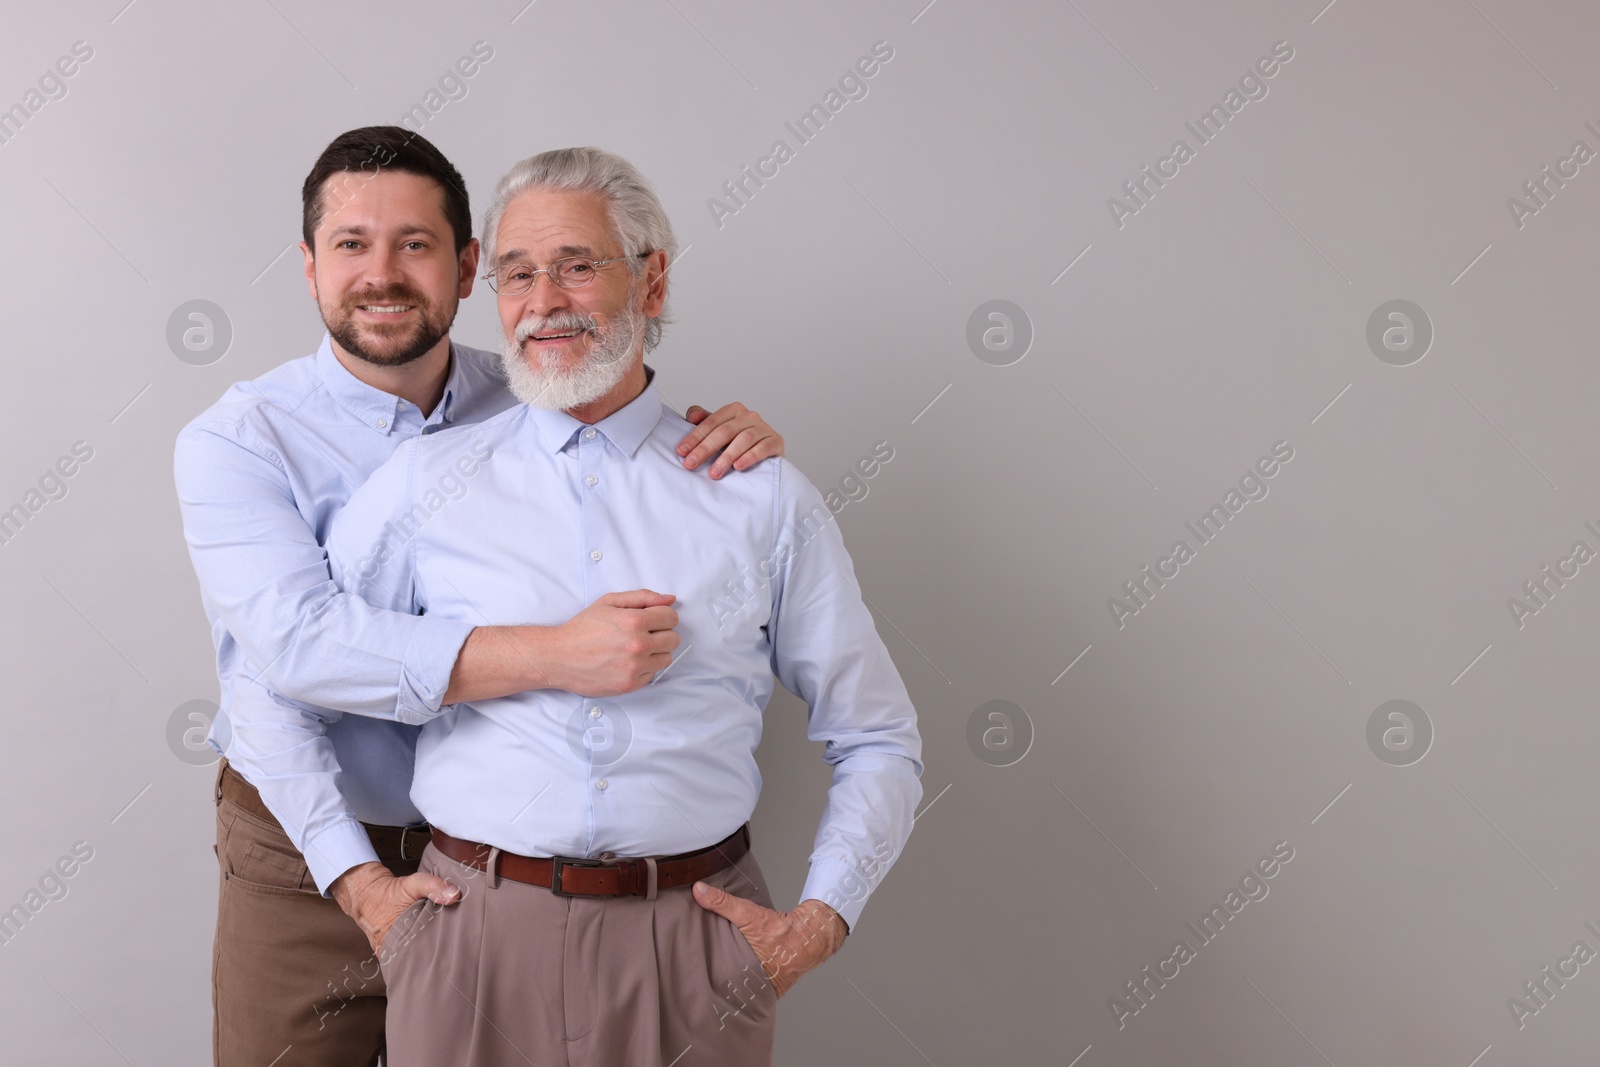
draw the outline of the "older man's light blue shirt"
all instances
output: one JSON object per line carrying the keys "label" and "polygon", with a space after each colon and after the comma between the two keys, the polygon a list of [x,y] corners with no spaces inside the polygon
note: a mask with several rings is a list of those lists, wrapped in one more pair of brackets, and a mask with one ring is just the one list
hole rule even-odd
{"label": "older man's light blue shirt", "polygon": [[[632,403],[591,427],[566,414],[517,405],[487,422],[409,441],[351,497],[326,542],[336,581],[371,604],[469,624],[560,624],[607,591],[645,587],[677,595],[682,643],[671,665],[642,690],[606,700],[547,690],[446,708],[421,729],[411,798],[430,823],[455,836],[528,856],[663,855],[701,848],[725,837],[752,816],[762,784],[755,756],[775,676],[809,705],[808,737],[823,742],[833,776],[801,899],[823,899],[853,927],[868,895],[906,843],[920,796],[920,737],[909,697],[864,605],[836,524],[816,488],[779,458],[716,482],[683,468],[674,446],[689,429],[649,385]],[[274,730],[312,730],[341,716],[286,708]]]}

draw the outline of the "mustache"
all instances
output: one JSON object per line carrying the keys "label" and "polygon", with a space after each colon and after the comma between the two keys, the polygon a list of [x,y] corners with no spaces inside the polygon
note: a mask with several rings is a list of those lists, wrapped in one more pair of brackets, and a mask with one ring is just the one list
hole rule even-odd
{"label": "mustache", "polygon": [[514,341],[519,346],[534,334],[569,332],[579,330],[599,333],[604,331],[604,324],[600,316],[567,311],[547,316],[529,316],[518,323],[514,333]]}
{"label": "mustache", "polygon": [[343,302],[346,307],[352,308],[362,305],[403,303],[423,307],[428,305],[425,296],[410,286],[402,283],[397,283],[387,287],[369,289],[347,296]]}

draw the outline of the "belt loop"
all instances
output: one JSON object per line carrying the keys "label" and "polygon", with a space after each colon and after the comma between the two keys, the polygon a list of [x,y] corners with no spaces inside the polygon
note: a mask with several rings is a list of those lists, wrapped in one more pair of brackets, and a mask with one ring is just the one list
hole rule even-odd
{"label": "belt loop", "polygon": [[214,786],[214,800],[215,804],[220,805],[223,793],[222,789],[223,777],[230,766],[225,756],[219,762],[219,767]]}
{"label": "belt loop", "polygon": [[496,846],[491,846],[486,862],[485,870],[488,875],[488,882],[489,888],[498,888],[499,883],[498,860],[502,850]]}
{"label": "belt loop", "polygon": [[645,899],[649,901],[657,900],[658,879],[657,862],[654,857],[644,857],[643,861],[646,866],[647,890]]}

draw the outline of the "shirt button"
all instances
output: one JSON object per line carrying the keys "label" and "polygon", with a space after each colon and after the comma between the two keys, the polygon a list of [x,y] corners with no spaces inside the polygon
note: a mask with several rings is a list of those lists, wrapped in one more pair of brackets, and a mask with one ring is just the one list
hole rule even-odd
{"label": "shirt button", "polygon": [[594,561],[601,561],[603,554],[600,550],[597,549],[590,552],[590,558]]}
{"label": "shirt button", "polygon": [[382,429],[388,427],[388,420],[385,418],[379,418],[376,424],[378,428]]}
{"label": "shirt button", "polygon": [[585,479],[586,484],[592,487],[598,483],[598,477],[593,474],[589,474]]}
{"label": "shirt button", "polygon": [[602,710],[598,707],[594,707],[590,709],[589,715],[593,719],[599,719],[602,715]]}
{"label": "shirt button", "polygon": [[607,790],[608,782],[606,779],[602,778],[596,781],[596,788],[601,791]]}
{"label": "shirt button", "polygon": [[589,428],[584,431],[583,436],[584,440],[591,440],[595,438],[597,431],[593,428]]}

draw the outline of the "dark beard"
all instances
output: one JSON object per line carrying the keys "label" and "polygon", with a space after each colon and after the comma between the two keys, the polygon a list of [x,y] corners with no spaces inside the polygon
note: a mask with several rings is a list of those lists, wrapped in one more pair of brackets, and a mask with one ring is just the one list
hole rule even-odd
{"label": "dark beard", "polygon": [[[370,364],[385,367],[399,367],[421,358],[447,335],[453,318],[454,306],[448,314],[425,301],[420,294],[402,286],[380,293],[367,292],[348,298],[341,304],[338,318],[330,320],[325,314],[324,323],[334,341],[345,351]],[[353,319],[356,306],[364,304],[386,304],[401,303],[413,305],[420,311],[418,324],[407,328],[409,335],[398,349],[375,350],[364,342],[362,332]],[[367,331],[387,340],[399,337],[394,331]]]}

